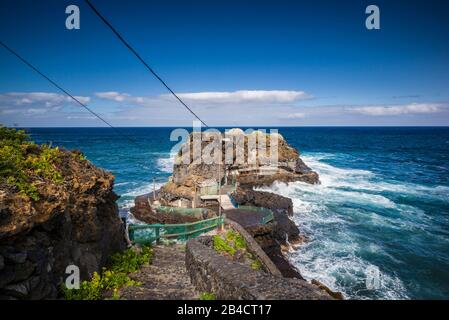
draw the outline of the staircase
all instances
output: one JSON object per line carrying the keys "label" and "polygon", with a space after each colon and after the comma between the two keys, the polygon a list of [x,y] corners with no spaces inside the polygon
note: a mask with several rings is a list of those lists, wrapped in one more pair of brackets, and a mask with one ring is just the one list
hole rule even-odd
{"label": "staircase", "polygon": [[185,264],[185,245],[181,244],[177,244],[168,246],[159,245],[153,246],[153,252],[152,263],[144,267],[135,273],[131,274],[130,277],[137,281],[141,282],[141,286],[133,286],[125,288],[121,290],[121,298],[128,300],[191,300],[198,299],[199,295],[196,291],[195,287],[191,284],[189,275],[187,272]]}

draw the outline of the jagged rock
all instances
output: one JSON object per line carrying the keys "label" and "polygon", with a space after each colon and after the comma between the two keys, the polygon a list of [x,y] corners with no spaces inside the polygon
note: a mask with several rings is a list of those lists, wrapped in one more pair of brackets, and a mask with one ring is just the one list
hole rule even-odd
{"label": "jagged rock", "polygon": [[319,281],[315,279],[312,279],[311,283],[317,286],[322,290],[326,292],[332,297],[337,300],[344,300],[344,297],[342,293],[333,291],[329,288]]}
{"label": "jagged rock", "polygon": [[[313,184],[319,183],[318,174],[310,169],[300,158],[299,152],[288,144],[280,134],[272,134],[278,137],[278,141],[272,145],[271,135],[256,131],[247,135],[240,129],[235,128],[228,131],[226,137],[228,141],[219,141],[223,138],[222,134],[209,132],[191,133],[187,142],[182,145],[178,154],[175,158],[172,181],[161,188],[162,193],[160,198],[164,199],[168,197],[172,199],[182,198],[191,199],[195,196],[195,188],[201,182],[212,179],[217,181],[225,177],[227,170],[240,172],[233,177],[240,185],[250,187],[271,185],[274,181],[287,182],[300,181]],[[217,146],[222,148],[222,160],[225,165],[219,165],[217,160],[207,164],[200,154],[208,154],[205,150],[212,150],[210,146]],[[266,156],[271,154],[271,148],[277,148],[278,159],[274,164],[272,159],[268,160]],[[249,142],[256,140],[265,144],[266,148],[265,155],[259,152],[258,145]],[[241,151],[237,151],[237,146],[242,146]],[[211,151],[210,158],[216,157]],[[201,147],[200,151],[196,153],[197,147]],[[201,143],[193,141],[198,138]]]}
{"label": "jagged rock", "polygon": [[25,252],[4,252],[3,254],[6,259],[10,261],[9,262],[16,264],[20,264],[25,262],[27,257],[27,253]]}
{"label": "jagged rock", "polygon": [[[269,192],[252,190],[247,188],[239,188],[233,193],[233,197],[239,205],[244,205],[268,208],[272,210],[274,215],[274,222],[264,225],[260,224],[250,225],[240,224],[250,233],[265,252],[275,264],[281,272],[284,277],[303,279],[299,272],[284,256],[282,252],[282,246],[292,241],[295,242],[301,240],[299,229],[289,217],[293,214],[293,207],[292,200],[288,198]],[[228,218],[233,219],[232,215]]]}
{"label": "jagged rock", "polygon": [[281,272],[284,277],[290,278],[294,278],[303,279],[300,273],[285,257],[282,252],[282,247],[283,239],[277,238],[276,228],[278,227],[276,222],[263,225],[251,226],[246,229],[256,241]]}
{"label": "jagged rock", "polygon": [[[56,166],[64,180],[63,184],[39,180],[35,181],[39,195],[39,200],[33,200],[4,184],[0,184],[0,297],[7,299],[32,299],[57,298],[58,290],[66,275],[65,270],[68,265],[73,264],[79,266],[82,280],[91,276],[94,271],[99,271],[107,262],[111,254],[125,248],[124,227],[119,217],[116,201],[118,197],[112,190],[114,178],[110,173],[96,167],[80,157],[79,153],[60,150],[60,160]],[[39,146],[31,146],[29,152],[39,152]]]}
{"label": "jagged rock", "polygon": [[2,289],[3,293],[11,296],[17,298],[22,298],[20,299],[26,298],[29,293],[29,287],[27,286],[27,282],[23,282],[23,283],[12,284],[7,286]]}
{"label": "jagged rock", "polygon": [[26,262],[19,264],[6,265],[0,273],[0,290],[6,285],[24,280],[31,276],[35,270],[35,266],[31,262],[27,261]]}
{"label": "jagged rock", "polygon": [[259,191],[253,190],[249,188],[238,188],[232,195],[235,201],[240,205],[247,205],[267,208],[272,210],[275,212],[283,213],[290,216],[293,215],[293,204],[291,199],[286,197],[269,192],[263,191]]}

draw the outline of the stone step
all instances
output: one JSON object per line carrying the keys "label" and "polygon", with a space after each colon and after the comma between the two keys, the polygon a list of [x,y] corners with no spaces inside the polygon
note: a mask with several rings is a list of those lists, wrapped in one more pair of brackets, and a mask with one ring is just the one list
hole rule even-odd
{"label": "stone step", "polygon": [[134,300],[170,300],[175,299],[179,300],[188,299],[198,299],[198,294],[190,281],[190,277],[185,268],[185,244],[176,244],[167,246],[159,245],[153,247],[153,256],[151,264],[143,267],[137,272],[129,276],[135,280],[141,282],[141,286],[137,287],[129,287],[121,290],[121,295],[123,299]]}

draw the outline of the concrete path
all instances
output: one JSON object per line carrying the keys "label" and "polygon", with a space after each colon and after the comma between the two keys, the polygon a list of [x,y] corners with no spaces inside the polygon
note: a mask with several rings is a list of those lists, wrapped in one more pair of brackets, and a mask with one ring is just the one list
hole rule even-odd
{"label": "concrete path", "polygon": [[190,278],[186,270],[185,263],[185,244],[176,244],[174,245],[158,245],[153,247],[154,252],[151,264],[144,267],[136,273],[130,275],[130,277],[142,283],[141,287],[129,287],[121,290],[121,298],[129,300],[175,300],[198,299],[199,295],[190,281]]}
{"label": "concrete path", "polygon": [[228,210],[235,209],[235,207],[230,198],[229,195],[225,194],[227,195],[220,195],[221,201],[221,206],[223,210]]}

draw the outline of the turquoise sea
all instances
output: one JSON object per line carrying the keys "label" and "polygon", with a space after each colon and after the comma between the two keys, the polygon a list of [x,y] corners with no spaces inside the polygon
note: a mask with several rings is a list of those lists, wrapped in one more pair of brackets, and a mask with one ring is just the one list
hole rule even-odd
{"label": "turquoise sea", "polygon": [[[334,128],[320,127],[292,128],[277,128],[290,144],[299,149],[306,164],[319,173],[321,184],[312,186],[303,183],[279,184],[266,188],[292,198],[295,210],[294,221],[308,238],[308,242],[289,254],[289,258],[300,270],[304,277],[317,279],[335,290],[342,291],[348,299],[449,299],[449,128],[393,128],[389,127],[361,128]],[[120,195],[119,206],[125,210],[132,205],[134,197],[152,190],[153,177],[160,186],[170,175],[172,167],[171,149],[177,143],[169,141],[172,128],[120,128],[119,130],[137,142],[133,143],[108,128],[33,128],[27,130],[36,142],[48,142],[70,149],[81,149],[93,163],[110,171],[116,176],[115,191]],[[366,288],[366,270],[377,268],[380,277],[379,286],[370,289]]]}

